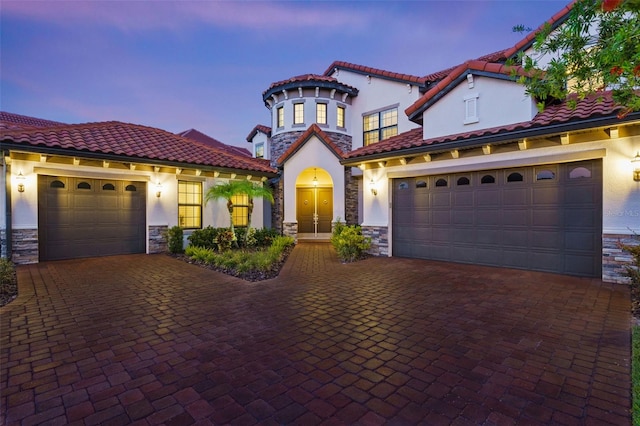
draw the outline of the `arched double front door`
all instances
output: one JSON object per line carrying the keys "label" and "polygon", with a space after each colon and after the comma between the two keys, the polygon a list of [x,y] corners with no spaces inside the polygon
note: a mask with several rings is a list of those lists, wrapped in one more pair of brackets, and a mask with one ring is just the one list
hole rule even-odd
{"label": "arched double front door", "polygon": [[296,182],[296,212],[299,234],[327,234],[331,232],[333,217],[333,185],[331,177],[327,172],[321,169],[313,168],[309,168],[301,173]]}

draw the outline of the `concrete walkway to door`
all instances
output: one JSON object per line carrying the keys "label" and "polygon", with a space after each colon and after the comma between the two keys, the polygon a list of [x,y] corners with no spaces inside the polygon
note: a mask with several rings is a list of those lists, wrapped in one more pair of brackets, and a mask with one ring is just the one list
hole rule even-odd
{"label": "concrete walkway to door", "polygon": [[395,258],[373,258],[353,264],[341,264],[328,243],[304,243],[297,246],[277,279],[252,284],[162,255],[133,255],[42,263],[18,268],[20,296],[1,310],[0,424],[152,425],[231,424],[394,424],[399,425],[630,424],[630,305],[628,288],[595,280],[533,272]]}

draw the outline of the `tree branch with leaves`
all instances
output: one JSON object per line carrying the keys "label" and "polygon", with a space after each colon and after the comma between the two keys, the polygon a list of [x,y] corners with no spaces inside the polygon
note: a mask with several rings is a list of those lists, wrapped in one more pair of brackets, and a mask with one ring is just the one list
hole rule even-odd
{"label": "tree branch with leaves", "polygon": [[[573,106],[584,97],[610,90],[614,101],[622,107],[620,117],[632,111],[640,111],[640,0],[577,0],[573,4],[566,21],[555,29],[547,23],[537,34],[532,48],[536,51],[536,58],[523,53],[519,58],[526,74],[518,79],[527,89],[527,93],[537,100],[539,109],[543,109],[547,105],[556,101],[567,101]],[[524,25],[514,26],[514,31],[525,31]]]}

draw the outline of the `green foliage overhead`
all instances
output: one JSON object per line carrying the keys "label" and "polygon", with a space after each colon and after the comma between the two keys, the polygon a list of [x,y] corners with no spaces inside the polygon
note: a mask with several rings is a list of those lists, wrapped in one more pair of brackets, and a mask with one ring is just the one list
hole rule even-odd
{"label": "green foliage overhead", "polygon": [[[640,86],[640,0],[577,0],[573,5],[566,21],[555,30],[548,24],[537,34],[533,47],[542,55],[549,55],[554,58],[544,69],[536,58],[521,56],[522,64],[528,75],[519,79],[527,88],[528,93],[538,100],[540,109],[554,100],[563,100],[573,93],[576,97],[569,97],[569,101],[574,107],[577,101],[589,95],[600,93],[604,90],[611,90],[614,101],[622,107],[620,117],[632,111],[640,111],[640,97],[638,93]],[[514,31],[523,30],[524,26],[515,26]]]}

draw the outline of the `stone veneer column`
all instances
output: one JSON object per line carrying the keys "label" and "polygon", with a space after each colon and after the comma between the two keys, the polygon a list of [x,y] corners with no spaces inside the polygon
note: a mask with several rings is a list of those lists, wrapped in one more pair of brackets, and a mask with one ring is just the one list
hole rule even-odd
{"label": "stone veneer column", "polygon": [[389,256],[388,227],[384,226],[362,226],[362,232],[365,237],[371,237],[371,246],[367,253],[377,256]]}
{"label": "stone veneer column", "polygon": [[284,207],[284,200],[283,179],[279,177],[274,183],[273,192],[274,202],[271,211],[271,215],[272,227],[278,231],[281,235],[283,233]]}
{"label": "stone veneer column", "polygon": [[358,208],[358,180],[352,176],[351,169],[350,167],[345,167],[345,216],[345,222],[349,225],[359,225]]}
{"label": "stone veneer column", "polygon": [[7,251],[6,230],[4,229],[0,229],[0,257],[2,258],[6,258],[7,256]]}
{"label": "stone veneer column", "polygon": [[38,235],[38,229],[12,229],[12,261],[16,264],[22,264],[37,263],[39,260]]}
{"label": "stone veneer column", "polygon": [[293,237],[296,243],[297,243],[298,229],[298,224],[296,223],[290,222],[287,222],[283,223],[283,235]]}
{"label": "stone veneer column", "polygon": [[625,284],[629,284],[630,280],[626,275],[625,266],[630,265],[633,260],[631,254],[622,250],[618,244],[623,244],[633,246],[640,245],[640,237],[634,235],[614,234],[603,234],[602,245],[602,280],[606,282],[611,282]]}
{"label": "stone veneer column", "polygon": [[167,251],[167,241],[166,234],[168,230],[168,225],[158,225],[156,226],[149,226],[149,253],[162,253]]}

